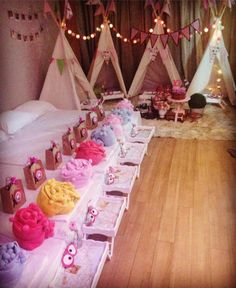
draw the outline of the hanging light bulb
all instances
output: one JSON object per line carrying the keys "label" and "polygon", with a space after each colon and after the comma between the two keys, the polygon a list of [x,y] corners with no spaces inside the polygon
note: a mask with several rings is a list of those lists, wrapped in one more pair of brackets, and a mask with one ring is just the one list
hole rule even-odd
{"label": "hanging light bulb", "polygon": [[126,42],[129,40],[126,38],[125,37],[123,41]]}
{"label": "hanging light bulb", "polygon": [[72,34],[72,30],[68,30],[67,32],[70,36]]}
{"label": "hanging light bulb", "polygon": [[86,40],[88,38],[85,36],[83,36],[83,40]]}
{"label": "hanging light bulb", "polygon": [[164,23],[163,19],[161,22],[162,26]]}
{"label": "hanging light bulb", "polygon": [[171,31],[171,29],[169,27],[167,30],[167,33],[170,33]]}
{"label": "hanging light bulb", "polygon": [[76,36],[74,35],[76,35],[73,31],[71,35],[74,37]]}
{"label": "hanging light bulb", "polygon": [[116,33],[116,37],[119,38],[121,37],[120,33]]}
{"label": "hanging light bulb", "polygon": [[110,28],[113,28],[113,24],[111,22],[109,25]]}
{"label": "hanging light bulb", "polygon": [[89,36],[92,38],[96,37],[95,36],[95,34],[93,33]]}
{"label": "hanging light bulb", "polygon": [[217,78],[216,82],[217,81],[219,84],[221,82],[221,78]]}
{"label": "hanging light bulb", "polygon": [[90,36],[86,36],[86,39],[89,40],[90,40]]}
{"label": "hanging light bulb", "polygon": [[100,26],[102,30],[104,28],[104,24],[102,24]]}
{"label": "hanging light bulb", "polygon": [[205,34],[206,33],[210,30],[206,27],[204,29]]}
{"label": "hanging light bulb", "polygon": [[216,27],[215,23],[214,25],[213,23],[212,28],[215,29]]}
{"label": "hanging light bulb", "polygon": [[222,74],[222,70],[220,69],[216,72],[221,75]]}
{"label": "hanging light bulb", "polygon": [[102,30],[98,27],[95,29],[100,32]]}
{"label": "hanging light bulb", "polygon": [[151,29],[150,27],[149,32],[152,33],[153,31],[152,27]]}
{"label": "hanging light bulb", "polygon": [[76,34],[76,38],[79,39],[80,37],[80,35],[78,34]]}
{"label": "hanging light bulb", "polygon": [[136,44],[137,42],[136,38],[135,40],[134,38],[133,43]]}

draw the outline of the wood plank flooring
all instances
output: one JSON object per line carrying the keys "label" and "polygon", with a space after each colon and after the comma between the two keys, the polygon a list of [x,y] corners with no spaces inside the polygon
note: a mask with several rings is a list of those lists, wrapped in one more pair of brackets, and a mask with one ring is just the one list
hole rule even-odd
{"label": "wood plank flooring", "polygon": [[131,197],[130,207],[123,217],[115,242],[114,254],[112,260],[106,262],[98,284],[100,288],[150,287],[209,288],[236,287],[236,158],[232,158],[227,151],[228,148],[236,148],[236,141],[227,141],[189,140],[165,138],[153,138],[149,146],[149,155],[145,157],[141,167],[141,176],[135,183]]}

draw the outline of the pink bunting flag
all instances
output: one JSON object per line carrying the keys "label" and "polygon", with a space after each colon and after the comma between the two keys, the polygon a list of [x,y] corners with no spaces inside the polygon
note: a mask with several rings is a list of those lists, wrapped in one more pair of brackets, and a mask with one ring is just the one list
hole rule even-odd
{"label": "pink bunting flag", "polygon": [[140,43],[143,44],[143,43],[146,39],[148,35],[149,34],[145,32],[141,32],[140,39]]}
{"label": "pink bunting flag", "polygon": [[177,31],[170,33],[170,34],[173,40],[176,45],[177,46],[178,46],[179,40],[179,31]]}
{"label": "pink bunting flag", "polygon": [[101,4],[100,0],[89,0],[84,4],[89,5],[100,5]]}
{"label": "pink bunting flag", "polygon": [[104,4],[103,6],[102,2],[95,12],[94,16],[104,15],[105,13]]}
{"label": "pink bunting flag", "polygon": [[189,25],[181,29],[181,33],[189,42],[190,38],[190,29]]}
{"label": "pink bunting flag", "polygon": [[116,13],[116,8],[114,0],[111,0],[110,4],[109,4],[107,12],[108,10],[108,12],[112,12]]}
{"label": "pink bunting flag", "polygon": [[145,8],[149,6],[153,6],[154,5],[152,0],[146,0],[145,5],[144,9]]}
{"label": "pink bunting flag", "polygon": [[200,23],[199,19],[197,19],[190,24],[199,34],[200,30]]}
{"label": "pink bunting flag", "polygon": [[150,37],[151,45],[153,48],[158,38],[158,35],[156,34],[151,34]]}
{"label": "pink bunting flag", "polygon": [[157,10],[159,14],[160,13],[161,7],[160,2],[157,2],[154,7],[156,12]]}
{"label": "pink bunting flag", "polygon": [[44,13],[48,13],[51,12],[51,8],[47,1],[45,1],[44,4]]}
{"label": "pink bunting flag", "polygon": [[68,1],[68,0],[65,2],[64,14],[66,19],[68,19],[68,20],[72,18],[73,14],[71,7]]}
{"label": "pink bunting flag", "polygon": [[162,12],[160,13],[165,13],[169,16],[171,16],[170,8],[168,3],[166,1],[164,5],[163,4]]}
{"label": "pink bunting flag", "polygon": [[138,34],[139,30],[135,29],[137,28],[132,28],[131,31],[131,40]]}
{"label": "pink bunting flag", "polygon": [[163,47],[166,48],[167,43],[169,36],[168,34],[160,34],[160,37]]}
{"label": "pink bunting flag", "polygon": [[216,1],[214,0],[203,0],[203,5],[205,10],[207,10],[211,4],[214,5],[216,5]]}

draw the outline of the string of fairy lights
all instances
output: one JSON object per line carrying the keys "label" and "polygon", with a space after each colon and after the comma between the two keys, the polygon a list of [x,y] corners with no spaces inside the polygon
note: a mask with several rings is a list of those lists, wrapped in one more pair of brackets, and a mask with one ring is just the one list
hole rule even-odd
{"label": "string of fairy lights", "polygon": [[[102,24],[96,28],[94,32],[87,35],[83,35],[82,33],[78,33],[72,30],[67,28],[65,23],[63,23],[62,26],[67,32],[68,35],[77,39],[86,41],[93,40],[97,35],[97,34],[101,32],[104,27],[104,24]],[[115,33],[115,36],[125,43],[136,44],[140,43],[140,39],[134,39],[132,40],[127,37],[122,35],[114,26],[109,20],[108,23],[111,30]],[[216,28],[216,24],[214,22],[214,24],[207,26],[205,26],[203,30],[198,32],[199,31],[195,31],[195,35],[196,34],[202,35],[204,31],[204,33],[208,33],[211,29],[215,29]],[[163,20],[160,21],[161,25],[165,28],[167,33],[169,33],[173,32],[170,28],[169,29]],[[149,28],[149,33],[153,33],[153,28]],[[194,33],[190,33],[190,38],[192,38]],[[157,23],[158,19],[154,19],[154,22]],[[180,34],[179,37],[180,39],[184,36]],[[221,25],[221,30],[225,28]],[[219,23],[221,24],[221,20]]]}

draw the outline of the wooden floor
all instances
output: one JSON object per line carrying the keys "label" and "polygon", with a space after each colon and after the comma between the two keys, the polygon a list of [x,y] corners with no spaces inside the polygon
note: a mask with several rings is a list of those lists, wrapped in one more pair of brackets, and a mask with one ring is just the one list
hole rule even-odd
{"label": "wooden floor", "polygon": [[236,158],[232,158],[227,151],[228,148],[236,148],[236,142],[231,141],[206,141],[158,138],[154,138],[149,145],[149,154],[142,163],[140,177],[136,182],[132,193],[129,211],[125,212],[120,228],[116,237],[113,260],[106,262],[98,284],[100,288],[131,287],[184,287],[191,288],[220,287],[236,287]]}

